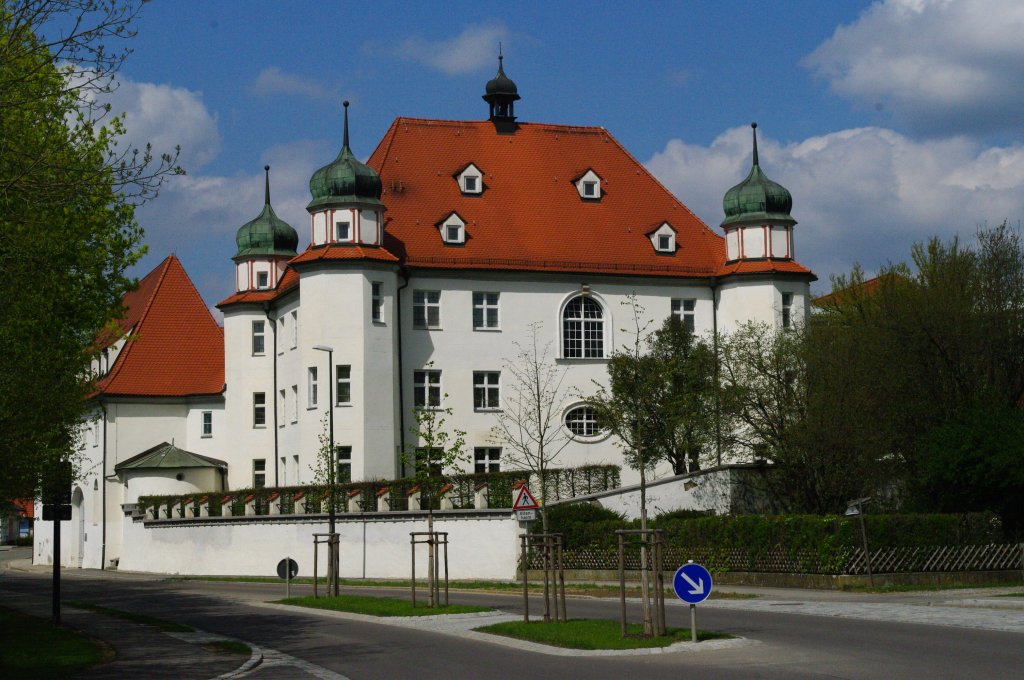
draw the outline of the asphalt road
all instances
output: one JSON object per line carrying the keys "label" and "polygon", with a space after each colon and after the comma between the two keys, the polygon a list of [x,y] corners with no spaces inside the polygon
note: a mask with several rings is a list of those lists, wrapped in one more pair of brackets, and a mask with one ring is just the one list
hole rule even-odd
{"label": "asphalt road", "polygon": [[[355,680],[367,678],[414,678],[418,680],[449,680],[467,678],[591,680],[598,678],[885,678],[976,678],[995,679],[1024,677],[1024,636],[1016,633],[917,624],[856,620],[833,616],[812,616],[791,611],[747,611],[706,607],[699,609],[699,626],[745,637],[752,643],[729,649],[629,657],[564,657],[535,653],[431,631],[324,617],[312,612],[282,612],[250,604],[282,598],[283,586],[167,580],[127,575],[68,571],[64,580],[64,597],[140,612],[185,623],[212,632],[229,635],[312,664],[305,668],[268,665],[245,678],[313,678],[318,667]],[[9,571],[0,580],[0,597],[20,593],[49,594],[48,574]],[[521,596],[478,593],[452,593],[454,602],[486,605],[521,614]],[[617,618],[617,601],[569,599],[571,617]],[[688,609],[671,606],[668,611],[669,626],[689,626]]]}

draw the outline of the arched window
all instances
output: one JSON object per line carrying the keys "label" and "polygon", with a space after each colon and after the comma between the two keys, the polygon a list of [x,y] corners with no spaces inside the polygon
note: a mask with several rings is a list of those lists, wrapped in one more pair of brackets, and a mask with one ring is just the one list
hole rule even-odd
{"label": "arched window", "polygon": [[591,298],[580,295],[569,301],[563,312],[563,358],[603,358],[605,353],[603,309],[600,304]]}
{"label": "arched window", "polygon": [[595,410],[591,406],[580,405],[570,409],[565,413],[564,420],[565,426],[574,437],[585,438],[589,438],[596,437],[602,434],[603,429],[597,417]]}

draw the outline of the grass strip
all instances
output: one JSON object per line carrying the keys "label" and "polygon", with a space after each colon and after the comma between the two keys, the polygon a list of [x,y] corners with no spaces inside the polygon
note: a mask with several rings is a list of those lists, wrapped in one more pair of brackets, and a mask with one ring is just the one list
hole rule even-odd
{"label": "grass strip", "polygon": [[[522,592],[522,582],[498,581],[450,581],[449,588],[456,590],[472,590],[494,592]],[[566,583],[566,594],[599,597],[619,597],[619,585],[587,583]],[[339,579],[342,587],[355,588],[359,587],[372,588],[411,588],[410,580]],[[251,583],[282,583],[280,579],[269,577],[194,576],[181,580]],[[725,591],[713,591],[709,599],[756,599],[760,595]],[[629,586],[626,590],[626,597],[640,597],[640,587]],[[292,584],[301,585],[312,585],[313,579],[306,577],[292,579]],[[530,592],[537,593],[543,592],[543,584],[531,583],[529,587]],[[426,581],[417,581],[417,587],[426,590]],[[673,594],[671,588],[666,588],[666,593]],[[319,584],[326,585],[322,579]]]}
{"label": "grass strip", "polygon": [[194,632],[194,628],[174,622],[128,611],[101,606],[83,602],[69,601],[64,603],[71,607],[95,612],[157,628],[166,632]]}
{"label": "grass strip", "polygon": [[251,648],[246,644],[239,641],[231,640],[216,640],[204,645],[212,651],[224,653],[249,656],[252,652]]}
{"label": "grass strip", "polygon": [[334,597],[298,597],[281,600],[280,603],[297,606],[355,613],[384,617],[409,616],[432,616],[446,614],[456,614],[492,611],[492,608],[466,605],[450,605],[446,607],[427,608],[422,602],[414,609],[410,601],[389,598],[353,595],[341,595]]}
{"label": "grass strip", "polygon": [[30,678],[42,680],[67,677],[104,661],[107,655],[106,649],[96,640],[76,631],[61,627],[54,627],[48,620],[26,615],[16,611],[0,608],[0,665],[6,678]]}
{"label": "grass strip", "polygon": [[[512,621],[494,624],[474,629],[478,631],[560,647],[587,650],[621,650],[662,647],[678,642],[691,641],[691,632],[689,628],[669,628],[667,636],[641,638],[642,624],[631,624],[627,627],[628,637],[622,638],[620,623],[613,620],[571,619],[565,623],[553,623]],[[729,634],[698,629],[698,640],[727,639],[735,637]]]}
{"label": "grass strip", "polygon": [[1009,597],[1024,598],[1024,592],[1020,592],[1016,593],[1012,593],[998,594],[994,596],[998,597]]}

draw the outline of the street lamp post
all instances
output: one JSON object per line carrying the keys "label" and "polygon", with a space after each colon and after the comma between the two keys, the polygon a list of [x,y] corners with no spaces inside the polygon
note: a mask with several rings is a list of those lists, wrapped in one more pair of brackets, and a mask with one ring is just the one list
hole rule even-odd
{"label": "street lamp post", "polygon": [[329,423],[329,466],[328,470],[329,498],[329,547],[328,554],[329,566],[328,570],[329,582],[328,592],[336,596],[339,594],[338,582],[339,562],[338,538],[336,532],[336,510],[335,506],[336,482],[336,458],[334,432],[333,357],[333,348],[322,345],[316,345],[313,349],[326,352],[328,356],[328,365],[327,378],[329,389],[328,407]]}
{"label": "street lamp post", "polygon": [[860,526],[867,572],[869,580],[869,585],[873,588],[873,577],[864,517],[864,505],[870,501],[871,497],[864,497],[847,501],[848,507],[844,514],[846,516],[854,516],[858,517]]}

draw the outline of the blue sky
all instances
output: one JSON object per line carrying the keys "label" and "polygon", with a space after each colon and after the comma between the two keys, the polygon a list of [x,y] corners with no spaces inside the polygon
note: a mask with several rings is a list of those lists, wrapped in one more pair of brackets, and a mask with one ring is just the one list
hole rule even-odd
{"label": "blue sky", "polygon": [[170,252],[177,252],[209,305],[232,293],[232,257],[236,228],[259,213],[262,203],[262,165],[271,163],[274,209],[306,237],[309,175],[336,155],[341,137],[341,100],[351,99],[353,149],[361,158],[369,155],[396,115],[473,120],[487,117],[482,85],[495,74],[497,43],[504,45],[506,70],[523,95],[516,112],[525,121],[604,126],[711,227],[718,227],[723,192],[743,178],[750,164],[749,122],[759,122],[762,165],[769,176],[793,191],[797,257],[821,276],[817,290],[828,290],[828,277],[860,261],[868,270],[907,256],[910,244],[933,235],[970,237],[980,224],[1019,221],[1024,210],[1024,151],[1019,113],[1024,105],[1024,4],[1005,0],[745,3],[472,2],[464,3],[211,2],[158,0],[145,6],[113,106],[127,116],[130,141],[165,149],[180,143],[187,176],[170,179],[160,197],[137,212],[151,251],[136,270],[141,276]]}

